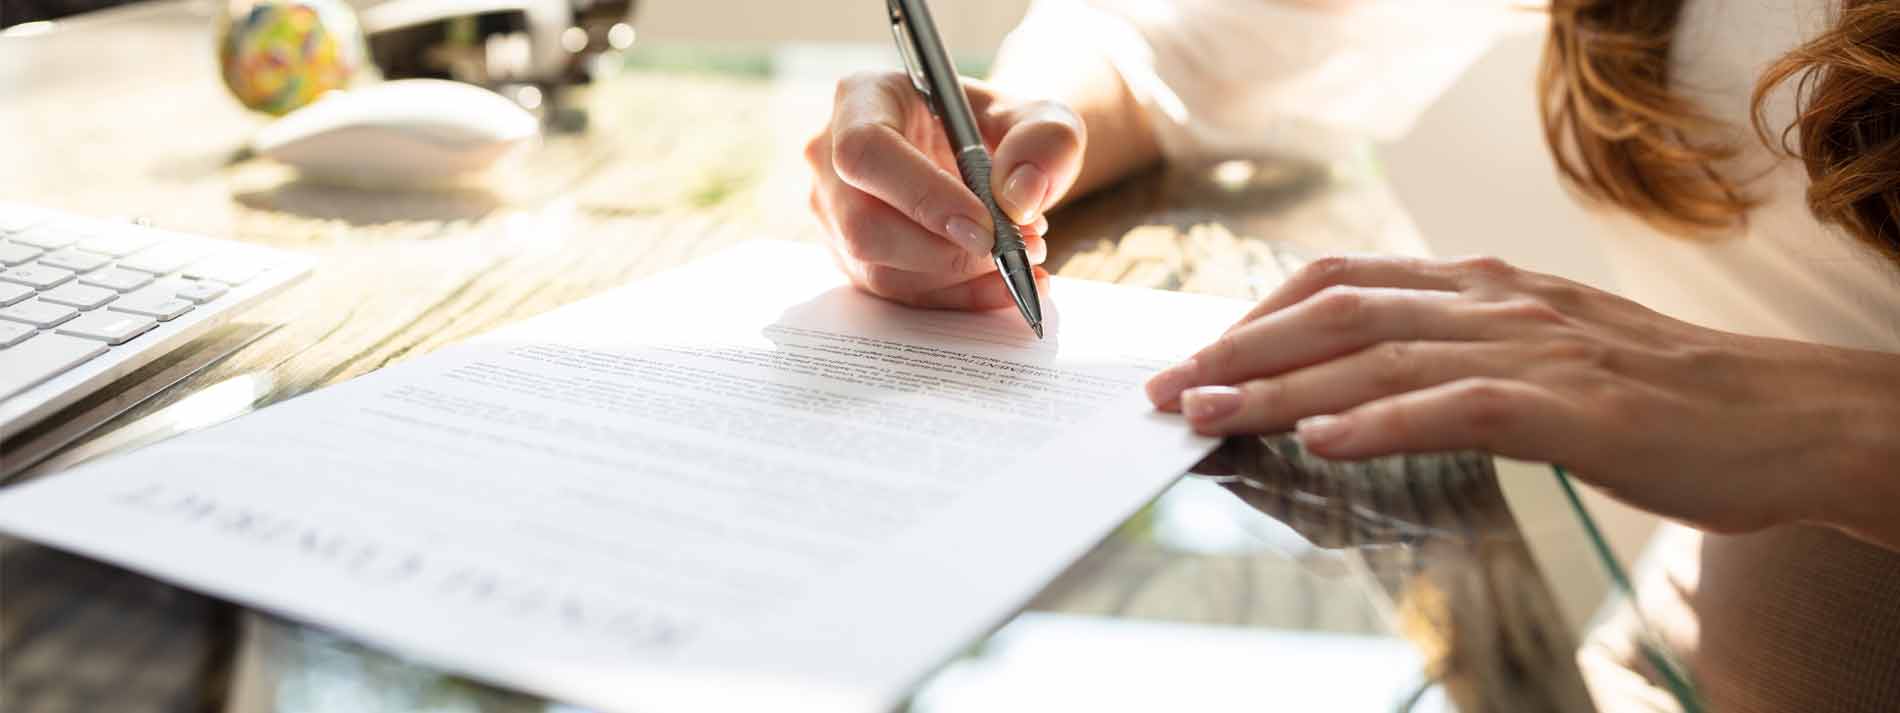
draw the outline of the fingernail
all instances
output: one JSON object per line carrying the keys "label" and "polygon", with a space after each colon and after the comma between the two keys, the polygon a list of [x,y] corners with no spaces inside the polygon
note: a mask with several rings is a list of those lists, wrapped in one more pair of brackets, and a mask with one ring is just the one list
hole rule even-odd
{"label": "fingernail", "polygon": [[1027,254],[1032,265],[1039,265],[1046,261],[1048,249],[1046,241],[1038,239],[1034,240],[1025,240]]}
{"label": "fingernail", "polygon": [[1238,389],[1228,386],[1205,386],[1189,389],[1182,394],[1182,412],[1190,420],[1203,423],[1215,422],[1224,420],[1239,410],[1243,400]]}
{"label": "fingernail", "polygon": [[1337,442],[1349,433],[1349,422],[1344,418],[1328,415],[1322,415],[1302,419],[1297,424],[1297,435],[1302,444],[1308,447],[1320,447]]}
{"label": "fingernail", "polygon": [[947,221],[945,228],[948,236],[961,247],[974,253],[987,254],[991,252],[994,242],[994,236],[986,233],[979,223],[960,215],[953,215]]}
{"label": "fingernail", "polygon": [[1000,197],[1004,210],[1008,213],[1020,224],[1034,223],[1040,216],[1043,201],[1048,188],[1048,180],[1045,174],[1032,164],[1023,164],[1015,169],[1006,180]]}
{"label": "fingernail", "polygon": [[1147,391],[1152,403],[1158,406],[1165,406],[1174,402],[1179,398],[1181,392],[1194,384],[1198,364],[1191,358],[1154,376],[1147,384]]}

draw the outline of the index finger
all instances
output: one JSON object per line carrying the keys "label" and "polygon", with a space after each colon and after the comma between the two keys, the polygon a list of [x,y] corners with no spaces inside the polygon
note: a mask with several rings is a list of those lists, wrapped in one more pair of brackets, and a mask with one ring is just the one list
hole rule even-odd
{"label": "index finger", "polygon": [[1332,288],[1285,311],[1234,328],[1186,360],[1152,377],[1145,388],[1155,406],[1172,411],[1185,389],[1200,386],[1237,384],[1243,381],[1271,376],[1333,359],[1384,341],[1465,341],[1481,339],[1497,322],[1489,307],[1459,306],[1455,294],[1438,291],[1385,288]]}
{"label": "index finger", "polygon": [[1230,332],[1241,326],[1299,303],[1329,287],[1344,286],[1411,289],[1441,291],[1459,291],[1461,283],[1436,264],[1423,259],[1389,256],[1327,256],[1309,262],[1274,290],[1230,328]]}
{"label": "index finger", "polygon": [[[970,244],[987,252],[993,240],[993,223],[986,208],[955,174],[939,166],[908,139],[903,130],[911,112],[925,108],[907,81],[900,83],[901,75],[886,74],[852,77],[841,82],[832,127],[832,167],[845,183],[890,205],[927,230],[961,244]],[[981,232],[977,242],[955,233]]]}

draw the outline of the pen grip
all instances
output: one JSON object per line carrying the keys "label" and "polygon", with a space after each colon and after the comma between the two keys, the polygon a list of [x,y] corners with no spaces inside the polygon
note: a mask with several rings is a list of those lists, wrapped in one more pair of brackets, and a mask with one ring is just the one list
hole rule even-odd
{"label": "pen grip", "polygon": [[991,189],[991,178],[992,162],[988,152],[980,146],[970,146],[957,153],[957,163],[961,177],[968,189],[978,196],[989,212],[995,226],[993,256],[1001,256],[1007,252],[1024,250],[1025,246],[1019,230],[1014,221],[999,208]]}

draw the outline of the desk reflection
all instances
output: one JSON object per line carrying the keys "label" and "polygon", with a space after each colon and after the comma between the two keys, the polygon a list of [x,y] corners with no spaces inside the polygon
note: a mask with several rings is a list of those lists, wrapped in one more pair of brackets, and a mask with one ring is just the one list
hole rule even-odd
{"label": "desk reflection", "polygon": [[[1031,653],[1053,646],[1129,647],[1116,660],[1128,665],[1168,630],[1159,622],[1130,629],[1118,618],[1183,621],[1179,589],[1188,581],[1206,622],[1241,618],[1241,629],[1223,629],[1199,665],[1220,671],[1239,650],[1256,655],[1258,693],[1232,702],[1282,702],[1313,680],[1297,656],[1276,666],[1274,641],[1296,641],[1311,656],[1365,673],[1349,696],[1381,695],[1399,705],[1442,685],[1440,706],[1463,702],[1462,710],[1493,710],[1486,702],[1513,701],[1515,710],[1591,711],[1573,660],[1576,647],[1510,518],[1488,458],[1463,453],[1340,464],[1309,457],[1289,436],[1231,439],[1198,470],[1220,473],[1186,480],[1043,592],[1031,608],[1040,612],[1006,628],[924,688],[917,710],[953,710],[1021,685],[1022,676],[1065,676]],[[9,585],[0,607],[8,663],[2,676],[12,710],[41,712],[218,710],[230,713],[348,710],[546,710],[547,702],[453,677],[352,644],[344,639],[178,589],[115,568],[26,543],[8,540],[0,550],[0,579]],[[1294,532],[1321,551],[1264,540],[1210,546],[1168,537],[1158,522],[1178,517],[1233,517],[1245,513],[1241,530]],[[1205,509],[1211,482],[1226,488],[1228,508],[1217,514]],[[1416,651],[1380,634],[1394,626],[1417,646]],[[1209,635],[1191,628],[1174,631],[1177,644]],[[1152,612],[1154,599],[1172,599],[1170,614]],[[1361,575],[1378,584],[1371,597],[1355,584]],[[1090,695],[1117,690],[1114,682],[1102,682]],[[1246,646],[1237,632],[1253,632],[1259,641]]]}

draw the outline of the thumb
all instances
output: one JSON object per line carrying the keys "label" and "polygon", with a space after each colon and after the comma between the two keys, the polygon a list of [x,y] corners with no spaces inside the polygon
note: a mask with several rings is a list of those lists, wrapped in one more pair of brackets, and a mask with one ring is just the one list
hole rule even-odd
{"label": "thumb", "polygon": [[1085,125],[1071,109],[1061,103],[1045,101],[1026,104],[1010,113],[1009,127],[995,148],[992,190],[1004,212],[1020,225],[1033,224],[1070,189],[1079,175],[1086,141]]}

